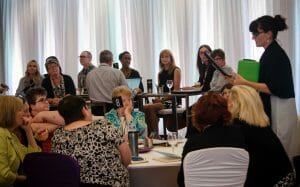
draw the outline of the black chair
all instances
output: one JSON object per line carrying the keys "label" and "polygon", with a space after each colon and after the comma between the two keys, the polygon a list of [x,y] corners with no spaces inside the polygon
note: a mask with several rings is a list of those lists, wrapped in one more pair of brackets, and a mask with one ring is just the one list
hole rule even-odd
{"label": "black chair", "polygon": [[28,186],[33,187],[80,187],[80,168],[76,160],[69,156],[56,153],[40,152],[36,152],[38,153],[33,153],[27,154],[24,160],[24,170],[26,177],[27,175],[27,180]]}

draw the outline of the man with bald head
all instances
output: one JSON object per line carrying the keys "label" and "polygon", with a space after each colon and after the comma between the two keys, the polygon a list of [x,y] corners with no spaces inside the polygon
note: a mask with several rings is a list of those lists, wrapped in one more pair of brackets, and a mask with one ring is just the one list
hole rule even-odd
{"label": "man with bald head", "polygon": [[81,71],[78,74],[78,89],[79,93],[83,94],[87,94],[86,83],[86,77],[89,72],[95,68],[91,61],[92,61],[92,54],[88,51],[82,51],[79,57],[80,63],[83,67]]}

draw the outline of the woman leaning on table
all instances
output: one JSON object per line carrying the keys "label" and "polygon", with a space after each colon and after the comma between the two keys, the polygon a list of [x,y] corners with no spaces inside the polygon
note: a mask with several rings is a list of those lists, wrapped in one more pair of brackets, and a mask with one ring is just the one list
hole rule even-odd
{"label": "woman leaning on table", "polygon": [[[32,152],[37,152],[41,150],[37,145],[35,140],[27,118],[25,113],[23,109],[24,102],[19,98],[11,96],[0,96],[0,153],[0,187],[22,186],[20,183],[26,180],[26,176],[22,174],[21,164],[26,154]],[[28,143],[28,147],[23,146],[17,137],[13,132],[18,127],[23,128],[26,134],[27,139]]]}
{"label": "woman leaning on table", "polygon": [[278,136],[290,157],[293,156],[294,148],[294,133],[296,129],[297,119],[292,71],[290,61],[286,53],[278,43],[276,39],[278,32],[287,29],[287,26],[284,18],[279,15],[273,17],[265,15],[251,22],[249,29],[252,34],[252,37],[255,42],[257,47],[263,47],[265,50],[260,59],[260,64],[259,79],[258,83],[249,81],[238,75],[235,80],[230,81],[234,84],[241,84],[250,86],[259,91],[264,106],[264,110],[271,120],[271,126],[273,130]]}
{"label": "woman leaning on table", "polygon": [[103,119],[95,121],[92,121],[92,114],[88,109],[84,100],[76,96],[69,95],[65,97],[59,102],[58,109],[59,114],[64,118],[66,125],[63,127],[56,130],[52,139],[52,151],[55,152],[71,156],[77,160],[80,166],[80,175],[81,187],[119,186],[122,187],[129,186],[129,176],[127,168],[131,161],[131,152],[128,143],[124,139],[119,131],[112,125]]}

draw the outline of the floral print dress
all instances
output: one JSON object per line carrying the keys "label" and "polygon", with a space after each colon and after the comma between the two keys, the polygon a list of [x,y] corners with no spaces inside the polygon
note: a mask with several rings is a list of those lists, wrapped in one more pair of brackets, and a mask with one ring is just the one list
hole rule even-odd
{"label": "floral print dress", "polygon": [[96,184],[116,186],[129,186],[129,174],[127,169],[121,162],[121,156],[117,147],[125,141],[118,130],[104,120],[97,120],[86,126],[70,130],[65,130],[63,127],[56,130],[52,139],[52,151],[55,152],[71,156],[77,160],[80,166],[80,178],[82,183]]}

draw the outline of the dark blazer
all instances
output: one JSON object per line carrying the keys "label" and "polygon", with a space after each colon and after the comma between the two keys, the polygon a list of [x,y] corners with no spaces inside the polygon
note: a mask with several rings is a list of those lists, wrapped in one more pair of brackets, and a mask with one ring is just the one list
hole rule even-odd
{"label": "dark blazer", "polygon": [[[62,75],[64,80],[65,90],[65,94],[68,95],[66,94],[76,95],[76,89],[73,81],[71,77],[67,75]],[[47,91],[47,98],[54,98],[54,94],[53,89],[51,83],[50,76],[46,76],[43,80],[42,83],[42,87],[44,87]]]}
{"label": "dark blazer", "polygon": [[[260,59],[260,63],[259,82],[264,83],[267,85],[273,95],[282,98],[295,98],[291,65],[288,57],[284,50],[279,45],[276,41],[273,41],[266,49]],[[260,93],[261,98],[263,102],[265,111],[269,118],[271,119],[271,107],[270,94]]]}

